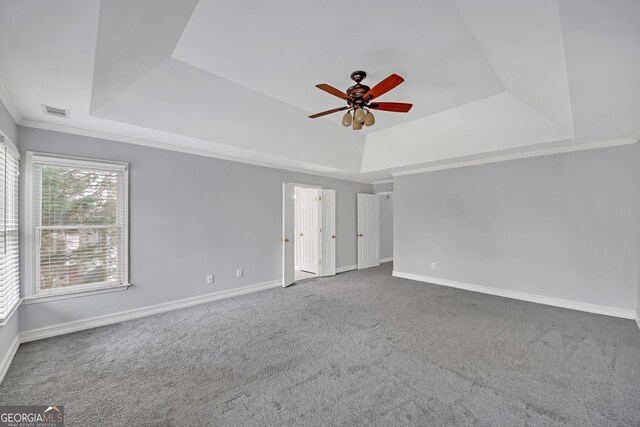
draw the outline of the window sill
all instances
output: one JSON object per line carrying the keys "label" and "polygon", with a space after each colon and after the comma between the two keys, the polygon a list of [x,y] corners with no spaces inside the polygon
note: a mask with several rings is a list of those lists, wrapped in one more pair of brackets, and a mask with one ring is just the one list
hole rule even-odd
{"label": "window sill", "polygon": [[98,288],[81,290],[49,295],[26,297],[22,299],[22,305],[25,305],[41,303],[86,296],[102,294],[123,291],[127,290],[132,284],[122,284],[124,285],[110,286]]}

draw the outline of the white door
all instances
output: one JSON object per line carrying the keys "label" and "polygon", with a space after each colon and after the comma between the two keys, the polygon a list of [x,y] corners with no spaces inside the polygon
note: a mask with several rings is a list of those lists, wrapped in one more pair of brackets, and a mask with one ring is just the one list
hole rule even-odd
{"label": "white door", "polygon": [[358,217],[357,226],[358,250],[358,268],[361,269],[380,265],[379,254],[380,227],[379,218],[379,196],[371,194],[359,194],[357,196],[357,213]]}
{"label": "white door", "polygon": [[322,266],[321,275],[324,276],[336,275],[336,200],[336,194],[335,190],[331,190],[323,189],[321,198],[322,214],[322,258],[321,256]]}
{"label": "white door", "polygon": [[300,269],[312,273],[317,274],[319,265],[319,254],[318,250],[319,246],[319,193],[318,189],[303,189],[298,192],[300,208],[300,222],[298,226],[300,242]]}
{"label": "white door", "polygon": [[284,288],[294,283],[294,249],[293,244],[294,222],[294,185],[283,183],[283,228],[281,242],[282,240],[282,263],[283,267],[282,274],[282,284]]}
{"label": "white door", "polygon": [[294,247],[295,259],[294,263],[295,267],[295,271],[301,271],[301,248],[300,231],[299,229],[301,220],[300,209],[300,203],[301,199],[300,192],[305,189],[300,187],[295,186],[294,201],[295,208],[294,227]]}

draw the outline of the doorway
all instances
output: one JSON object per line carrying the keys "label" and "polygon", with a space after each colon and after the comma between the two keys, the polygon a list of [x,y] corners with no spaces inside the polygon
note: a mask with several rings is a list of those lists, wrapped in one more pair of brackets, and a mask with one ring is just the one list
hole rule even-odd
{"label": "doorway", "polygon": [[314,187],[308,187],[295,185],[294,190],[294,246],[295,266],[294,279],[297,281],[308,278],[318,276],[319,269],[320,233],[319,218],[320,220],[320,207],[321,189]]}
{"label": "doorway", "polygon": [[358,269],[368,268],[380,265],[380,200],[379,195],[358,193],[357,198],[357,226],[358,248]]}
{"label": "doorway", "polygon": [[323,188],[319,186],[293,183],[284,183],[283,188],[283,270],[282,281],[284,288],[295,282],[314,277],[335,275],[336,265],[336,195],[335,190]]}

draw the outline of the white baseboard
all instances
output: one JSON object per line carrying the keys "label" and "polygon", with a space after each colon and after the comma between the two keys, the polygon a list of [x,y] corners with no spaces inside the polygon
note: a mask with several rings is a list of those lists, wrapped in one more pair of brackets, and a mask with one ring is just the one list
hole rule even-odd
{"label": "white baseboard", "polygon": [[15,355],[21,342],[20,339],[20,334],[18,334],[13,341],[10,346],[6,353],[0,362],[0,384],[4,378]]}
{"label": "white baseboard", "polygon": [[[358,269],[358,265],[348,265],[350,266],[340,267],[336,268],[336,273],[341,273]],[[393,261],[393,257],[389,257],[391,258],[380,259],[380,263],[383,263]]]}
{"label": "white baseboard", "polygon": [[348,265],[350,266],[340,267],[336,268],[336,273],[341,273],[357,269],[357,265]]}
{"label": "white baseboard", "polygon": [[576,301],[544,296],[522,292],[460,282],[444,279],[425,276],[416,274],[393,271],[393,276],[407,279],[466,290],[520,300],[581,311],[623,318],[632,319],[636,317],[635,311],[631,310],[599,305]]}
{"label": "white baseboard", "polygon": [[[639,328],[640,328],[640,311],[636,313],[635,318],[636,323]],[[640,310],[640,306],[638,309]]]}
{"label": "white baseboard", "polygon": [[78,331],[135,319],[192,306],[241,295],[281,286],[281,280],[276,280],[229,290],[225,290],[199,296],[154,305],[80,320],[24,331],[20,333],[20,342],[27,342],[70,333]]}

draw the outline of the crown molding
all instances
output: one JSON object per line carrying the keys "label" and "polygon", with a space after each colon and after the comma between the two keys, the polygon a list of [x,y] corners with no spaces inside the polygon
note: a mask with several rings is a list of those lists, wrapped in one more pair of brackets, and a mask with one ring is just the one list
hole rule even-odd
{"label": "crown molding", "polygon": [[373,183],[374,185],[379,184],[393,183],[394,182],[393,178],[387,178],[389,179],[384,179],[374,180]]}
{"label": "crown molding", "polygon": [[[282,170],[366,184],[378,184],[393,183],[395,177],[484,164],[535,157],[625,145],[640,142],[640,129],[631,137],[599,141],[560,147],[543,149],[511,154],[492,156],[467,161],[455,162],[431,166],[426,166],[393,172],[389,174],[394,178],[370,179],[356,177],[359,173],[350,174],[338,172],[334,173],[321,171],[243,157],[220,153],[210,150],[195,148],[157,140],[146,139],[117,134],[43,122],[23,118],[18,124],[22,126],[96,138],[111,140],[160,149],[214,158]],[[2,95],[2,82],[0,78],[0,95]]]}
{"label": "crown molding", "polygon": [[374,180],[368,179],[358,178],[354,176],[360,174],[354,172],[353,174],[336,172],[336,173],[319,171],[302,167],[291,166],[272,162],[225,154],[206,149],[195,148],[157,140],[146,139],[117,134],[43,122],[29,119],[23,119],[19,124],[20,126],[65,133],[76,135],[122,142],[154,148],[213,158],[275,169],[283,170],[300,173],[366,184],[372,184]]}
{"label": "crown molding", "polygon": [[23,114],[21,113],[13,96],[10,90],[6,84],[2,75],[0,73],[0,100],[2,101],[9,113],[12,117],[15,123],[20,123],[24,118]]}
{"label": "crown molding", "polygon": [[527,152],[493,156],[467,161],[455,162],[433,166],[429,166],[400,171],[390,173],[393,177],[431,172],[449,169],[464,167],[514,160],[542,156],[567,153],[586,150],[612,147],[637,143],[639,138],[632,137],[607,140],[560,147],[529,151]]}

